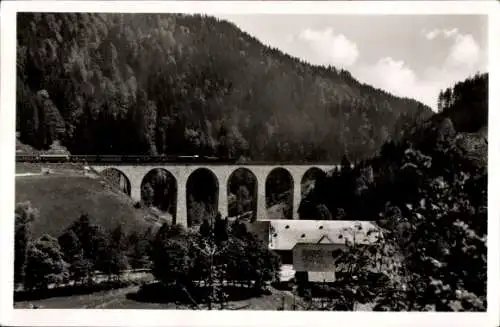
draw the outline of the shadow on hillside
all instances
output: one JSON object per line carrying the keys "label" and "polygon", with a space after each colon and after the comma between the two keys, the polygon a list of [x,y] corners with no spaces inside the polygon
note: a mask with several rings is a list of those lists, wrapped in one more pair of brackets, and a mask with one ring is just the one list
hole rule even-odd
{"label": "shadow on hillside", "polygon": [[[138,302],[161,303],[176,303],[196,306],[195,303],[199,304],[206,303],[210,290],[208,287],[201,286],[191,288],[188,290],[184,290],[180,288],[158,282],[143,285],[138,292],[132,292],[127,294],[127,298]],[[246,300],[264,295],[266,292],[252,288],[233,286],[223,286],[227,297],[227,301],[241,301]]]}
{"label": "shadow on hillside", "polygon": [[140,283],[135,281],[131,282],[119,281],[108,281],[99,283],[87,285],[71,285],[48,289],[40,289],[29,291],[18,291],[14,292],[14,302],[39,300],[56,297],[65,297],[69,296],[89,294],[98,292],[127,287],[133,285],[137,285]]}

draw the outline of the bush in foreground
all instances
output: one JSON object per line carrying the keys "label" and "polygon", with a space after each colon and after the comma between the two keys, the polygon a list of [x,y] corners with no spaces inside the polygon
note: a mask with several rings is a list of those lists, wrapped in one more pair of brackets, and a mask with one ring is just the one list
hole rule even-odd
{"label": "bush in foreground", "polygon": [[24,285],[29,290],[37,288],[40,289],[47,288],[52,284],[58,285],[68,280],[68,265],[63,259],[63,255],[61,249],[56,239],[48,235],[44,235],[29,246],[25,274],[25,280]]}
{"label": "bush in foreground", "polygon": [[169,285],[176,289],[184,289],[191,293],[200,287],[208,288],[204,300],[208,302],[211,309],[211,302],[220,302],[222,306],[227,296],[224,285],[230,283],[234,286],[251,286],[257,293],[261,292],[266,282],[275,280],[278,276],[280,265],[279,258],[252,234],[248,232],[244,224],[237,222],[229,227],[228,222],[220,217],[205,219],[197,231],[187,231],[178,226],[172,226],[165,224],[157,233],[152,249],[153,275],[165,285]]}

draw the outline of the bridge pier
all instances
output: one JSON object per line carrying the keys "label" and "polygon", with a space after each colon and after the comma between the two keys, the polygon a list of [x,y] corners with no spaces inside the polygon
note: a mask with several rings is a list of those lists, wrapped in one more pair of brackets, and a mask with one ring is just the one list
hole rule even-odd
{"label": "bridge pier", "polygon": [[[141,186],[143,179],[147,173],[154,169],[160,168],[165,169],[171,173],[175,178],[177,182],[177,197],[176,214],[175,223],[188,227],[187,214],[187,193],[186,195],[188,177],[195,171],[200,168],[206,168],[202,165],[142,165],[104,164],[102,165],[92,165],[97,172],[101,172],[109,168],[113,168],[122,172],[130,182],[130,195],[134,202],[141,202]],[[217,179],[218,190],[217,201],[217,209],[225,219],[228,215],[228,179],[235,170],[239,168],[246,168],[252,172],[257,179],[257,197],[256,220],[268,220],[266,202],[266,181],[269,173],[278,166],[268,165],[262,165],[222,166],[216,165],[214,166],[207,166],[214,174]],[[336,166],[320,166],[284,165],[279,166],[287,170],[291,176],[293,181],[292,202],[293,219],[299,219],[298,211],[302,197],[301,192],[301,185],[302,179],[307,170],[314,167],[327,171],[332,169]]]}
{"label": "bridge pier", "polygon": [[137,181],[130,181],[131,187],[131,197],[135,204],[136,203],[141,201],[141,188],[140,181],[138,184]]}
{"label": "bridge pier", "polygon": [[265,179],[263,183],[259,178],[257,181],[257,190],[258,188],[257,195],[257,205],[256,220],[266,220],[267,218],[266,198],[265,197]]}
{"label": "bridge pier", "polygon": [[187,215],[187,197],[186,190],[187,178],[181,179],[179,175],[177,186],[177,195],[176,212],[175,223],[186,227],[188,226]]}
{"label": "bridge pier", "polygon": [[227,218],[228,216],[228,203],[227,188],[227,184],[225,183],[220,183],[219,185],[218,206],[218,210],[222,217],[223,218]]}
{"label": "bridge pier", "polygon": [[293,186],[293,194],[292,215],[292,219],[296,220],[299,219],[299,215],[298,211],[302,197],[301,194],[301,181],[300,176],[298,180],[296,176],[293,176],[294,181]]}

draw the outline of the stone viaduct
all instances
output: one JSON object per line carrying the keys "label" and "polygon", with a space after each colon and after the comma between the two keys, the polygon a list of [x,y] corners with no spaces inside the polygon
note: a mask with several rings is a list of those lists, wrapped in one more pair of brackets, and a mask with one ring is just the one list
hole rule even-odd
{"label": "stone viaduct", "polygon": [[281,168],[288,172],[293,184],[293,219],[298,219],[298,209],[301,199],[301,183],[304,176],[310,169],[318,169],[323,172],[327,173],[337,167],[336,165],[276,165],[254,164],[231,165],[209,164],[198,163],[194,164],[179,164],[175,163],[147,164],[108,163],[90,164],[90,166],[100,174],[107,169],[115,169],[122,173],[126,178],[130,191],[129,195],[136,202],[141,200],[141,187],[144,177],[150,172],[155,169],[163,169],[170,173],[175,179],[177,186],[177,195],[176,222],[187,227],[187,190],[186,188],[189,177],[195,172],[199,170],[207,170],[212,173],[218,190],[217,205],[219,211],[223,217],[228,217],[228,183],[231,176],[235,171],[242,168],[249,171],[254,175],[257,185],[257,209],[256,216],[258,220],[267,220],[266,195],[266,181],[269,175],[273,170]]}

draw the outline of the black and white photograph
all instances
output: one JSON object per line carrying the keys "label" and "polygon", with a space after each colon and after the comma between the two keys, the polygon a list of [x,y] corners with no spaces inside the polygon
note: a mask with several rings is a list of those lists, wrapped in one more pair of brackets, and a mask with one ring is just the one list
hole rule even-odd
{"label": "black and white photograph", "polygon": [[[182,2],[163,8],[131,1],[103,9],[80,2],[35,7],[7,5],[12,24],[8,41],[5,21],[2,27],[2,156],[12,159],[1,176],[9,196],[2,200],[2,237],[7,259],[2,259],[2,280],[8,275],[8,312],[51,312],[49,324],[66,319],[59,309],[72,309],[91,321],[94,308],[117,317],[133,309],[167,318],[170,313],[189,315],[210,311],[231,312],[234,325],[245,323],[245,312],[255,314],[248,324],[273,311],[276,316],[318,311],[368,313],[383,312],[477,313],[498,324],[498,204],[492,217],[488,171],[489,148],[490,94],[492,58],[492,5],[471,5],[471,11],[422,8],[369,13],[331,9],[326,12],[301,11],[291,3],[267,2],[245,4],[219,2],[216,10],[185,3],[187,10],[177,10]],[[314,315],[301,323],[314,324]]]}

